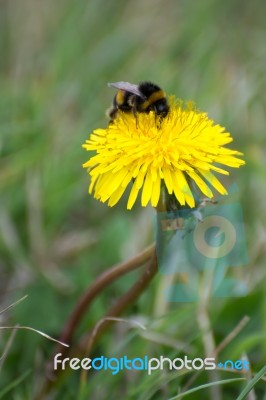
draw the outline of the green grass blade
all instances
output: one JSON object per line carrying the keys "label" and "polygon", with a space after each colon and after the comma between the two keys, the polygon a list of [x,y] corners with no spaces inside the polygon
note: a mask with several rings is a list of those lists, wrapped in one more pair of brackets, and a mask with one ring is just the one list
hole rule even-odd
{"label": "green grass blade", "polygon": [[245,378],[233,378],[235,379],[230,379],[213,382],[196,387],[189,390],[185,392],[179,394],[167,400],[175,400],[180,399],[188,395],[197,391],[217,385],[221,385],[234,382],[245,380]]}
{"label": "green grass blade", "polygon": [[4,388],[0,393],[0,400],[4,396],[10,391],[20,384],[23,380],[25,380],[28,375],[30,374],[31,370],[28,370],[18,378]]}
{"label": "green grass blade", "polygon": [[241,400],[245,399],[246,395],[250,392],[257,382],[262,378],[265,373],[266,375],[266,364],[249,382],[237,398],[236,400]]}

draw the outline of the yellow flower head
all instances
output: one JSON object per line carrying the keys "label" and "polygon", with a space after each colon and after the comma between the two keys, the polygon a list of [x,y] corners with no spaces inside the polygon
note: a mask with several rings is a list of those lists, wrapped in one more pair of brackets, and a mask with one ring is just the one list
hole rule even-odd
{"label": "yellow flower head", "polygon": [[225,166],[237,168],[246,162],[238,158],[243,153],[223,147],[233,140],[229,133],[225,132],[225,128],[215,124],[205,113],[197,111],[191,104],[183,105],[172,98],[170,102],[170,111],[166,118],[159,121],[158,117],[153,112],[147,113],[138,113],[136,117],[132,114],[121,113],[117,119],[105,129],[96,129],[83,146],[86,150],[97,152],[82,166],[87,169],[92,181],[88,193],[94,193],[94,197],[103,202],[108,201],[108,206],[114,206],[122,196],[128,186],[132,185],[126,208],[131,209],[137,198],[139,191],[141,191],[141,205],[146,206],[150,201],[153,207],[157,206],[160,196],[163,181],[166,189],[171,196],[173,193],[180,205],[195,206],[195,200],[189,182],[194,182],[205,196],[212,198],[213,194],[210,188],[212,185],[220,194],[227,194],[226,190],[214,175],[213,171],[227,175],[229,173],[220,166]]}

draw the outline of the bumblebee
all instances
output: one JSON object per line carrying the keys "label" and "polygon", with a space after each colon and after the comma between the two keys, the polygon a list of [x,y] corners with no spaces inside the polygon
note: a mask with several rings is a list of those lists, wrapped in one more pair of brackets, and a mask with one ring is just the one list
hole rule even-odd
{"label": "bumblebee", "polygon": [[169,111],[169,105],[164,91],[157,85],[151,82],[146,81],[142,82],[137,85],[121,81],[122,82],[109,83],[108,86],[118,89],[113,101],[112,107],[108,111],[107,113],[110,118],[110,122],[117,118],[119,111],[136,114],[139,113],[148,113],[152,111],[161,118],[165,118]]}

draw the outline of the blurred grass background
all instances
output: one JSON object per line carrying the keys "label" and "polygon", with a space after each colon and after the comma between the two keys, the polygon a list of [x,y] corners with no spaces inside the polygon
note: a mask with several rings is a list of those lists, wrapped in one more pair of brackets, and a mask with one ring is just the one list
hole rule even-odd
{"label": "blurred grass background", "polygon": [[[131,256],[152,242],[153,211],[138,206],[131,212],[126,211],[125,200],[112,210],[87,195],[88,176],[81,166],[89,157],[80,146],[94,128],[106,126],[105,111],[115,94],[106,83],[123,80],[135,83],[148,79],[160,84],[166,91],[186,100],[194,100],[198,106],[231,132],[235,140],[232,146],[245,153],[246,166],[233,172],[224,183],[237,182],[248,237],[249,265],[236,272],[247,282],[250,289],[249,295],[240,299],[212,299],[209,305],[209,316],[216,344],[229,334],[245,314],[251,318],[249,324],[223,351],[220,359],[239,358],[245,352],[255,373],[266,363],[265,231],[266,209],[265,192],[266,46],[266,3],[259,0],[204,0],[200,1],[184,0],[75,1],[2,0],[0,4],[0,193],[0,301],[2,309],[25,294],[30,295],[25,301],[1,316],[1,326],[18,324],[31,326],[57,337],[81,293],[103,271],[114,263]],[[204,351],[201,332],[197,322],[197,304],[163,304],[159,277],[127,314],[144,322],[149,330],[148,338],[122,324],[116,324],[101,339],[97,353],[107,356],[163,356],[174,358],[187,352],[192,357],[203,357]],[[167,399],[184,389],[192,375],[171,373],[165,370],[162,374],[154,374],[149,377],[144,373],[111,375],[110,371],[103,371],[93,376],[88,383],[86,399],[115,399],[119,396],[126,399]],[[19,331],[14,338],[1,370],[1,390],[29,370],[29,375],[2,398],[30,399],[45,375],[45,364],[52,352],[52,343],[29,331]],[[91,308],[78,332],[86,332],[103,316],[109,304],[129,287],[137,273],[131,273],[106,289]],[[54,399],[76,399],[80,375],[75,371],[54,392]],[[245,383],[237,382],[220,387],[223,400],[234,400]],[[212,395],[207,389],[186,398],[193,399],[210,399]],[[209,376],[204,372],[199,375],[189,388],[208,382]],[[10,333],[5,331],[0,338],[1,355],[5,349]],[[259,383],[255,388],[257,399],[264,399],[263,383]],[[221,372],[220,379],[234,378],[236,374]]]}

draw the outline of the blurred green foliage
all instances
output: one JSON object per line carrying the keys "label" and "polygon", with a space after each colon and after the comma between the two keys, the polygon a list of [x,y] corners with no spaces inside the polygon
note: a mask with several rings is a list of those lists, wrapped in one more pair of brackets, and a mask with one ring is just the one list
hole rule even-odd
{"label": "blurred green foliage", "polygon": [[[245,315],[249,315],[250,323],[223,351],[221,358],[240,358],[244,352],[248,355],[253,371],[257,371],[264,365],[266,357],[265,232],[266,209],[265,148],[266,93],[265,88],[266,42],[266,3],[259,0],[204,0],[198,1],[186,0],[73,1],[3,0],[0,4],[0,203],[0,297],[2,309],[25,294],[30,295],[26,300],[1,316],[1,325],[28,325],[57,337],[80,295],[99,274],[114,263],[132,256],[152,241],[152,211],[137,207],[131,212],[127,212],[124,200],[112,210],[87,195],[88,177],[81,164],[89,157],[80,146],[95,127],[106,126],[105,110],[111,103],[114,93],[106,83],[122,80],[137,82],[148,79],[159,83],[166,91],[186,100],[193,100],[216,121],[227,128],[236,140],[232,145],[245,153],[246,166],[233,172],[225,183],[237,182],[245,219],[250,259],[249,265],[236,272],[248,283],[250,294],[242,299],[212,299],[209,308],[211,327],[217,344],[227,336]],[[200,357],[204,354],[201,331],[197,323],[198,304],[162,304],[160,276],[127,314],[144,321],[151,333],[147,339],[137,331],[116,324],[101,339],[96,353],[108,356],[155,356],[178,357],[187,346],[191,356]],[[1,390],[23,377],[3,398],[30,399],[45,376],[45,365],[52,353],[53,344],[30,331],[17,331],[1,370]],[[111,375],[109,371],[103,371],[90,378],[82,399],[167,399],[185,389],[191,375],[167,372],[148,376],[143,373]],[[110,303],[130,286],[137,273],[131,273],[106,289],[89,311],[78,332],[83,333],[93,326],[104,314]],[[54,399],[78,399],[79,375],[75,370],[54,392]],[[220,388],[223,400],[234,400],[244,383],[235,382]],[[205,372],[198,375],[188,388],[209,382]],[[5,331],[0,338],[0,355],[4,352],[10,333]],[[260,400],[263,395],[263,383],[258,383],[255,390]],[[236,374],[220,372],[220,379],[234,378]],[[204,390],[201,398],[212,398],[209,389]],[[187,396],[198,400],[198,393]]]}

